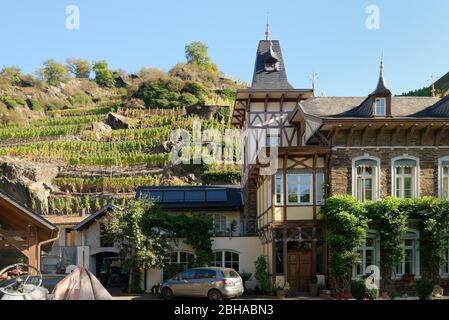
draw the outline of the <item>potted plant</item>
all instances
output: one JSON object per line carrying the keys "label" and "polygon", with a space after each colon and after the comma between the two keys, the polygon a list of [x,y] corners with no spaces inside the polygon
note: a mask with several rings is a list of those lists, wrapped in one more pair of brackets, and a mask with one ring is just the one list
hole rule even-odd
{"label": "potted plant", "polygon": [[351,293],[353,297],[357,300],[372,300],[377,299],[379,294],[379,290],[377,286],[373,283],[369,282],[364,279],[353,281],[351,283]]}
{"label": "potted plant", "polygon": [[282,284],[280,283],[278,283],[276,290],[276,295],[279,299],[283,299],[287,296],[290,289],[290,286],[288,282],[286,282]]}
{"label": "potted plant", "polygon": [[347,292],[340,292],[336,294],[336,299],[339,300],[349,300],[351,298],[351,294]]}
{"label": "potted plant", "polygon": [[432,300],[432,294],[434,290],[435,284],[435,282],[430,280],[424,279],[419,279],[414,282],[414,286],[416,290],[418,297],[422,300]]}
{"label": "potted plant", "polygon": [[381,296],[382,299],[384,300],[388,300],[390,299],[389,292],[387,291],[382,291]]}
{"label": "potted plant", "polygon": [[284,289],[282,288],[284,287],[278,286],[276,292],[276,296],[277,294],[278,299],[284,299],[286,295],[286,293]]}
{"label": "potted plant", "polygon": [[318,294],[318,281],[316,276],[313,276],[309,285],[309,293],[311,297],[316,297]]}

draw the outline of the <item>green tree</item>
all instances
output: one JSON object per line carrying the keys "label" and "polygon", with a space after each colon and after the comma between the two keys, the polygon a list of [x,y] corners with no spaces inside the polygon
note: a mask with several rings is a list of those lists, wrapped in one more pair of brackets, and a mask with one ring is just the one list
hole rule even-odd
{"label": "green tree", "polygon": [[116,83],[116,81],[113,73],[108,67],[108,63],[105,61],[99,61],[93,64],[93,70],[95,73],[95,80],[98,85],[103,86],[110,88],[114,87]]}
{"label": "green tree", "polygon": [[49,60],[44,61],[43,66],[44,64],[44,67],[38,70],[38,72],[47,83],[51,85],[55,85],[60,82],[62,82],[66,80],[68,75],[68,70],[66,65],[59,63],[53,59],[49,59]]}
{"label": "green tree", "polygon": [[211,60],[208,53],[208,49],[207,45],[202,42],[198,41],[189,43],[185,47],[185,55],[188,63],[197,65],[205,68],[210,71],[218,72],[218,68]]}
{"label": "green tree", "polygon": [[107,217],[105,221],[106,236],[115,241],[116,245],[120,248],[120,254],[129,270],[128,279],[128,292],[131,292],[134,275],[134,271],[139,268],[162,268],[169,249],[169,238],[163,227],[164,214],[159,207],[147,202],[133,201],[127,203],[126,207],[122,210],[116,210],[111,212]]}
{"label": "green tree", "polygon": [[91,71],[91,64],[89,61],[82,59],[70,58],[66,60],[68,67],[70,71],[75,78],[83,78],[88,79]]}
{"label": "green tree", "polygon": [[210,63],[211,63],[211,61],[208,53],[208,49],[207,45],[201,42],[197,41],[198,42],[192,42],[186,45],[185,48],[185,53],[188,63],[195,63],[201,65],[206,65]]}
{"label": "green tree", "polygon": [[258,282],[260,286],[260,288],[264,293],[269,294],[274,291],[275,287],[274,286],[271,282],[269,277],[268,268],[268,264],[267,257],[264,255],[260,255],[255,262],[255,272],[254,276],[255,278]]}
{"label": "green tree", "polygon": [[8,67],[4,67],[0,72],[0,77],[10,79],[11,83],[15,84],[20,83],[21,79],[21,70],[19,67],[15,66],[12,66]]}

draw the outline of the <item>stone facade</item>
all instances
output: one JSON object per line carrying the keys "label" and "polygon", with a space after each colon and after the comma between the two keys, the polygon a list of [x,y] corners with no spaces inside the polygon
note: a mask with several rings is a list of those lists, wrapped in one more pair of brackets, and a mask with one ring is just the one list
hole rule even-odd
{"label": "stone facade", "polygon": [[419,196],[438,196],[438,159],[449,155],[449,149],[421,149],[390,148],[386,149],[369,149],[364,150],[346,149],[338,149],[333,151],[331,155],[330,166],[330,175],[329,177],[333,195],[340,194],[352,194],[352,159],[363,156],[371,156],[381,159],[380,168],[380,186],[381,198],[391,195],[391,181],[392,173],[391,171],[392,159],[399,156],[410,156],[418,158],[420,166],[419,181],[420,186],[419,191]]}

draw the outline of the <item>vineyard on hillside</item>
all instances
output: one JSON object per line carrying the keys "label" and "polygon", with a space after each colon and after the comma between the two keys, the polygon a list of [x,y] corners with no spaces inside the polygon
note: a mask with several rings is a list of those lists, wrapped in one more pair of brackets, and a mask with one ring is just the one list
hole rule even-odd
{"label": "vineyard on hillside", "polygon": [[[244,83],[226,78],[210,60],[206,65],[188,59],[187,63],[179,63],[167,72],[151,68],[144,68],[135,74],[127,74],[120,70],[109,70],[106,62],[96,62],[80,78],[79,74],[57,73],[65,68],[77,70],[72,60],[65,65],[54,61],[50,64],[44,62],[45,73],[42,78],[22,74],[19,67],[6,67],[0,70],[0,191],[12,193],[17,201],[41,214],[72,216],[94,212],[107,204],[123,205],[134,196],[138,186],[163,186],[217,184],[240,184],[240,165],[210,164],[172,165],[170,158],[171,147],[170,136],[174,129],[192,130],[195,123],[201,123],[201,130],[214,129],[222,135],[229,127],[236,89],[247,87]],[[89,66],[89,61],[76,60],[85,68]],[[200,151],[207,153],[207,141]],[[214,136],[206,136],[206,140],[214,139]],[[100,63],[103,69],[98,73]],[[228,150],[222,150],[224,157]],[[53,71],[48,69],[57,66]]]}

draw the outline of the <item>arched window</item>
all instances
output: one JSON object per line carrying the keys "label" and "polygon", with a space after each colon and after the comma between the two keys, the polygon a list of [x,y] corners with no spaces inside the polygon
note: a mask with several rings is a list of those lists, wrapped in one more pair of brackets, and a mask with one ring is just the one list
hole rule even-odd
{"label": "arched window", "polygon": [[398,277],[405,275],[412,275],[419,276],[420,272],[419,261],[419,251],[418,247],[419,239],[419,232],[415,230],[410,229],[402,238],[402,244],[404,252],[404,257],[402,261],[395,267],[394,274]]}
{"label": "arched window", "polygon": [[366,156],[361,157],[353,159],[353,180],[353,197],[362,202],[372,200],[376,200],[380,198],[380,160],[377,158],[366,155]]}
{"label": "arched window", "polygon": [[360,247],[356,248],[356,252],[360,255],[360,263],[353,266],[353,277],[355,278],[365,276],[367,272],[366,270],[369,266],[374,265],[379,266],[380,248],[379,244],[379,240],[377,232],[369,230],[367,236],[365,243]]}
{"label": "arched window", "polygon": [[444,157],[439,159],[438,164],[438,181],[439,197],[442,199],[449,199],[449,155],[448,157]]}
{"label": "arched window", "polygon": [[219,251],[215,251],[214,254],[214,266],[221,267],[229,268],[233,268],[234,270],[239,271],[239,265],[240,267],[239,258],[239,253],[238,253],[234,251],[225,250],[221,250]]}
{"label": "arched window", "polygon": [[392,159],[392,194],[399,198],[415,198],[419,197],[419,159],[414,157],[406,156],[401,157],[397,157]]}
{"label": "arched window", "polygon": [[183,270],[190,269],[193,265],[195,258],[194,254],[188,252],[182,251],[174,251],[172,252],[171,252],[168,259],[168,263],[171,264],[178,264],[182,266]]}

